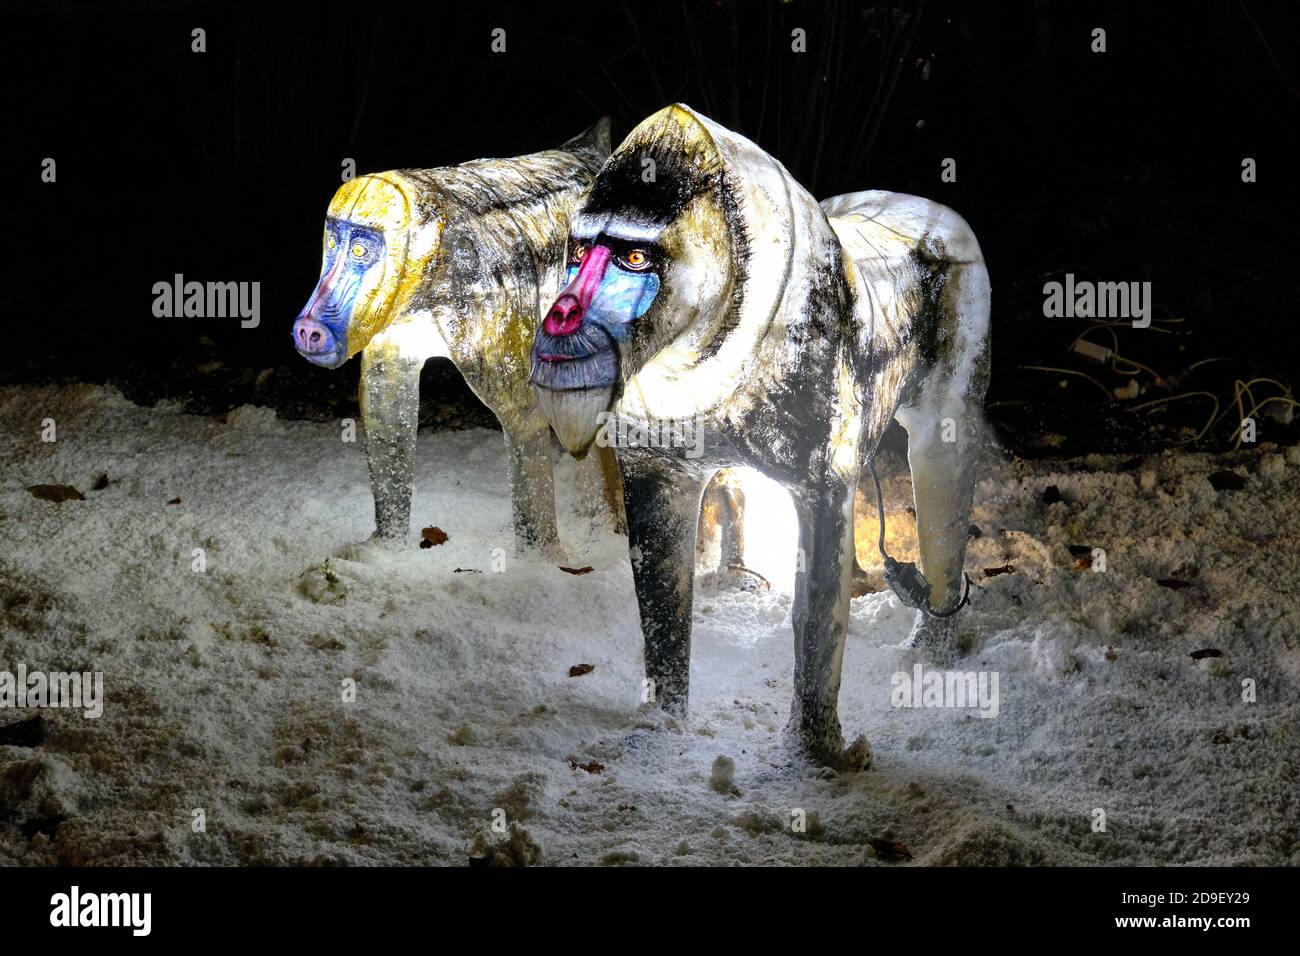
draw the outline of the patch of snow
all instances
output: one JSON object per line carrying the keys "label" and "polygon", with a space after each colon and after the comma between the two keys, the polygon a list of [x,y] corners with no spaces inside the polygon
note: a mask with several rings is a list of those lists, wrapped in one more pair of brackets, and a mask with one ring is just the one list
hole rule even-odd
{"label": "patch of snow", "polygon": [[[793,527],[751,511],[749,564],[775,587],[696,596],[690,718],[680,723],[641,703],[641,641],[626,540],[581,515],[574,462],[557,467],[567,564],[595,569],[577,577],[536,555],[513,556],[504,441],[489,431],[420,434],[411,535],[403,548],[368,542],[374,518],[362,445],[343,443],[336,425],[277,420],[270,410],[242,407],[220,420],[184,415],[173,404],[140,409],[111,388],[77,385],[0,390],[0,669],[103,671],[104,716],[43,709],[44,738],[35,746],[0,745],[0,864],[894,864],[868,848],[872,838],[904,844],[916,864],[1294,864],[1300,861],[1300,598],[1300,527],[1294,449],[1150,456],[1131,472],[1116,458],[994,463],[979,484],[967,565],[978,588],[955,624],[960,657],[942,663],[906,645],[913,614],[886,592],[854,599],[839,698],[845,737],[870,740],[870,771],[843,774],[808,765],[783,746],[793,662],[789,578],[775,562],[792,562]],[[1000,708],[991,720],[968,708],[894,707],[890,691],[915,666],[999,674]],[[42,502],[25,489],[40,482],[75,485],[86,501]],[[883,461],[888,502],[911,500],[905,468]],[[914,559],[909,518],[890,515],[891,549]],[[1069,545],[1105,549],[1107,571],[1077,570]],[[1230,468],[1247,477],[1244,491],[1215,491],[1206,476]],[[420,526],[445,530],[444,545],[417,548]],[[33,713],[0,709],[0,734]],[[40,442],[43,418],[57,420],[57,443]],[[194,809],[205,810],[205,832],[193,832]],[[1063,500],[1042,503],[1051,484]]]}

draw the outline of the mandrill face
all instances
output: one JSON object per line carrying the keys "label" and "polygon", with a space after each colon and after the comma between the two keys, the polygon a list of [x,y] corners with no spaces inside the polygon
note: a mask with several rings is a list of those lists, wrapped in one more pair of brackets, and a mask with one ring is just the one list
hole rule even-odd
{"label": "mandrill face", "polygon": [[688,358],[699,347],[695,340],[710,317],[720,313],[730,282],[731,261],[728,234],[716,183],[701,179],[695,170],[677,180],[672,156],[659,165],[660,175],[648,183],[642,179],[639,153],[629,155],[627,142],[611,158],[573,222],[569,246],[568,283],[544,317],[532,351],[532,383],[544,412],[567,451],[583,457],[602,425],[602,414],[618,403],[625,383],[649,363],[669,357]]}
{"label": "mandrill face", "polygon": [[437,246],[438,221],[422,223],[409,182],[397,172],[359,177],[341,186],[330,205],[325,223],[321,275],[310,298],[293,325],[292,335],[295,348],[303,357],[316,364],[334,369],[364,347],[403,311]]}

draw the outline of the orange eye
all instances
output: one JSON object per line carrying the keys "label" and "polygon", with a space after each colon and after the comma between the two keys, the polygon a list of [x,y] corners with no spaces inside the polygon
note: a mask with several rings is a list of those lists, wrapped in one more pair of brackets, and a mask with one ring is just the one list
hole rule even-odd
{"label": "orange eye", "polygon": [[587,247],[584,245],[578,245],[574,247],[572,258],[573,262],[580,262],[584,259],[587,252]]}
{"label": "orange eye", "polygon": [[634,269],[640,269],[645,268],[648,264],[648,257],[644,251],[638,249],[634,249],[629,252],[625,258],[627,265]]}

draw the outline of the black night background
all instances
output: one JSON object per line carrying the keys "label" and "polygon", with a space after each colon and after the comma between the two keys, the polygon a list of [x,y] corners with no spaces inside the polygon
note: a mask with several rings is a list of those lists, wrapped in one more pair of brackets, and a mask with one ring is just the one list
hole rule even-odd
{"label": "black night background", "polygon": [[[29,381],[64,375],[119,382],[134,396],[182,395],[206,412],[253,400],[298,416],[335,417],[355,395],[356,362],[336,374],[312,369],[293,355],[288,332],[319,271],[319,223],[348,156],[360,172],[446,165],[549,148],[608,114],[616,143],[639,120],[668,102],[685,102],[759,143],[818,198],[871,187],[925,195],[959,210],[979,235],[994,282],[995,364],[989,414],[1007,442],[1026,454],[1049,419],[1076,450],[1157,446],[1202,423],[1206,406],[1182,401],[1151,414],[1128,413],[1076,376],[1062,389],[1050,373],[1019,370],[1022,365],[1097,370],[1068,351],[1078,324],[1044,319],[1042,285],[1063,273],[1152,283],[1156,317],[1179,320],[1165,335],[1125,338],[1126,353],[1177,384],[1150,397],[1203,388],[1231,396],[1233,379],[1292,374],[1295,360],[1278,342],[1290,336],[1294,247],[1284,225],[1299,212],[1290,167],[1298,95],[1286,59],[1300,38],[1291,4],[970,2],[906,4],[741,2],[660,3],[619,1],[577,17],[554,3],[389,4],[283,3],[11,3],[3,43],[8,87],[6,173],[23,212],[22,238],[9,252],[18,281],[0,289],[11,339],[2,380]],[[262,282],[261,325],[153,318],[151,284],[179,272],[188,279]],[[442,407],[422,409],[435,420],[453,406],[469,421],[493,426],[445,362],[431,362],[424,373]],[[40,160],[58,160],[58,188],[43,188]],[[207,29],[207,53],[190,52],[190,30]],[[1091,29],[1108,29],[1107,52],[1091,53]],[[789,52],[795,26],[812,39],[803,55]],[[507,30],[507,53],[491,52],[491,30]],[[1258,161],[1258,181],[1241,182],[1245,157]],[[956,182],[941,182],[941,162],[957,160]],[[1205,437],[1221,444],[1231,426]]]}
{"label": "black night background", "polygon": [[[999,913],[1028,899],[1058,937],[1134,915],[1256,916],[1238,874],[1300,864],[1300,416],[1295,415],[1300,4],[1277,1],[690,0],[341,2],[0,0],[4,116],[0,168],[15,214],[4,234],[0,376],[0,864],[108,890],[122,867],[802,866],[915,867],[1059,867],[1115,874],[1074,898],[1034,879],[977,886]],[[434,358],[401,383],[395,345],[370,400],[410,411],[367,422],[357,402],[362,356],[326,369],[296,353],[290,331],[322,274],[322,224],[350,162],[358,175],[549,151],[607,116],[614,146],[669,104],[681,103],[766,150],[817,200],[870,189],[912,194],[955,209],[977,237],[991,282],[991,387],[961,440],[975,505],[932,532],[920,501],[956,501],[940,465],[918,479],[923,443],[881,418],[879,512],[869,476],[817,514],[842,551],[798,537],[808,483],[737,472],[744,511],[706,495],[702,528],[743,527],[744,548],[705,553],[650,581],[621,510],[617,465],[563,455],[554,415],[522,453],[449,359]],[[840,643],[818,678],[836,694],[829,707],[837,761],[788,745],[799,702],[810,606]],[[890,591],[884,547],[970,583],[940,642],[915,638],[936,616]],[[183,281],[257,284],[257,317],[157,317],[154,286]],[[1078,282],[1150,285],[1149,318],[1052,315],[1049,287]],[[102,714],[16,702],[11,689],[35,672],[103,677]],[[652,636],[683,660],[690,706],[673,712],[648,692]],[[657,530],[689,560],[697,524],[656,499],[639,528]],[[922,703],[922,672],[946,668],[992,700]],[[556,508],[548,539],[528,540],[517,493],[526,486]],[[963,896],[983,873],[944,886],[894,883],[907,904]],[[148,869],[161,925],[179,919],[175,885]],[[1121,898],[1121,892],[1216,890],[1213,900]],[[671,487],[623,465],[623,490]],[[789,423],[820,404],[788,388]],[[20,919],[46,922],[46,883],[39,894]],[[366,469],[371,443],[403,467]],[[982,331],[941,342],[978,353]],[[545,918],[561,924],[586,904],[570,900]],[[819,462],[845,471],[839,437]],[[377,512],[380,489],[411,509]],[[277,906],[275,894],[248,891],[248,906]],[[777,430],[772,455],[805,438]]]}

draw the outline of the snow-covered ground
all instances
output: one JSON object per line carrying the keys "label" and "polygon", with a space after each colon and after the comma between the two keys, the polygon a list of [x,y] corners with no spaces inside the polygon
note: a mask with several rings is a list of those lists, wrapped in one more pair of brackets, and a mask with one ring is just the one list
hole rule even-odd
{"label": "snow-covered ground", "polygon": [[[875,757],[870,771],[839,775],[794,760],[780,742],[791,691],[790,574],[794,534],[788,507],[753,485],[747,563],[775,582],[772,590],[697,596],[690,721],[678,728],[641,707],[641,644],[625,541],[573,506],[574,462],[559,466],[567,565],[594,569],[575,576],[540,558],[513,558],[503,440],[485,430],[420,434],[412,543],[395,553],[364,544],[374,520],[361,444],[342,444],[338,425],[277,421],[272,411],[245,406],[221,420],[134,406],[109,387],[0,389],[0,670],[103,671],[104,716],[44,709],[41,727],[15,728],[35,711],[0,709],[0,786],[0,863],[467,863],[472,855],[553,864],[893,864],[872,840],[904,843],[916,864],[1300,863],[1300,508],[1300,449],[1258,448],[1233,456],[1178,455],[1043,462],[994,461],[978,489],[968,567],[979,587],[959,623],[964,656],[943,665],[903,646],[912,617],[889,593],[855,598],[839,705],[846,738],[865,733]],[[891,706],[892,676],[918,663],[998,674],[999,712]],[[900,461],[884,462],[892,549],[911,557],[907,478]],[[1070,544],[1106,549],[1106,571],[1076,570]],[[37,483],[74,485],[86,500],[44,501],[26,490]],[[1223,469],[1240,473],[1244,489],[1216,491],[1207,477]],[[735,761],[734,785],[710,786],[717,757]],[[420,526],[444,529],[446,544],[416,548]],[[875,518],[868,513],[862,559],[871,562]],[[514,827],[507,836],[492,833],[495,809]],[[55,419],[57,442],[40,441],[45,418]],[[205,810],[206,832],[192,832],[196,808]],[[355,679],[356,701],[343,702],[345,679]]]}

